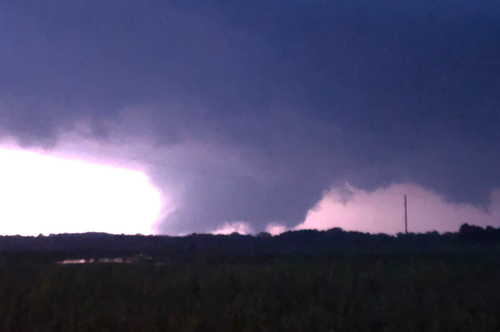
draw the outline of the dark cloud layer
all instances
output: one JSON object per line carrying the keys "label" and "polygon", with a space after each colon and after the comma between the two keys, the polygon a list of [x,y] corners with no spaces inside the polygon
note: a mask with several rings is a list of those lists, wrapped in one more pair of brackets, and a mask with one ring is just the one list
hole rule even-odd
{"label": "dark cloud layer", "polygon": [[345,181],[369,191],[395,182],[412,181],[438,192],[451,201],[486,205],[491,189],[500,185],[499,157],[500,109],[500,5],[492,1],[321,1],[157,1],[105,1],[7,0],[0,2],[0,128],[4,134],[16,135],[25,144],[52,144],[78,121],[91,123],[96,139],[106,140],[112,130],[131,137],[147,135],[156,147],[182,146],[188,142],[202,142],[214,149],[214,155],[233,155],[239,162],[222,162],[198,157],[187,149],[178,161],[157,157],[181,168],[213,169],[218,174],[232,174],[224,178],[169,171],[160,167],[151,174],[161,186],[169,186],[179,192],[178,210],[166,221],[164,230],[191,231],[213,229],[218,223],[245,219],[257,230],[274,221],[296,225],[331,186]]}

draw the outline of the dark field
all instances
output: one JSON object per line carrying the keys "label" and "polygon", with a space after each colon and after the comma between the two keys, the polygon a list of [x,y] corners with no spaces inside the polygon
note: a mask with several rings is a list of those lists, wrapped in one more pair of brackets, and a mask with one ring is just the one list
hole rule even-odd
{"label": "dark field", "polygon": [[500,331],[500,264],[479,254],[459,254],[442,256],[329,258],[318,262],[293,261],[256,264],[173,263],[160,266],[149,264],[97,264],[62,266],[39,262],[6,263],[0,270],[0,330],[5,332],[42,331],[297,331]]}

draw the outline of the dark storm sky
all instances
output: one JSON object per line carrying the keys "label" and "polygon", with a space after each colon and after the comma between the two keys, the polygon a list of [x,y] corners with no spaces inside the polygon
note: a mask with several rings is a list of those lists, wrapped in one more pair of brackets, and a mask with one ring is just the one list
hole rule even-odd
{"label": "dark storm sky", "polygon": [[[157,167],[149,171],[156,184],[172,195],[177,208],[165,221],[163,231],[207,231],[223,222],[244,220],[258,231],[273,221],[296,226],[329,188],[346,182],[368,192],[396,183],[416,183],[443,196],[450,202],[488,206],[491,190],[500,186],[500,2],[451,0],[421,1],[311,0],[307,1],[263,0],[241,1],[74,0],[0,1],[0,134],[16,136],[23,145],[55,146],[63,133],[70,132],[76,123],[85,122],[91,124],[95,140],[106,142],[112,135],[147,141],[157,150],[154,160],[177,168]],[[189,168],[202,172],[178,171]]]}

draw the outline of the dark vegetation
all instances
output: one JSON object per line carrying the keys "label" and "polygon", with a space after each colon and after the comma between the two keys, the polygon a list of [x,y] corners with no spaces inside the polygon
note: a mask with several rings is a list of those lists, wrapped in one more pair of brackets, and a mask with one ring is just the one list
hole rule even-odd
{"label": "dark vegetation", "polygon": [[228,235],[194,234],[182,237],[131,235],[114,235],[103,233],[63,234],[33,237],[11,236],[0,236],[0,251],[4,258],[34,255],[50,259],[94,258],[136,254],[148,254],[161,261],[180,262],[204,261],[214,263],[218,262],[253,263],[290,257],[294,260],[299,257],[315,259],[326,256],[365,255],[386,255],[429,254],[484,250],[493,251],[500,242],[500,230],[490,227],[484,228],[463,224],[458,233],[449,233],[439,234],[438,232],[399,234],[395,236],[344,231],[338,227],[325,231],[310,230],[290,231],[277,236],[272,236],[267,233],[261,233],[255,236],[235,233]]}
{"label": "dark vegetation", "polygon": [[[341,230],[288,232],[276,237],[265,234],[246,236],[234,234],[229,236],[193,235],[182,237],[150,236],[120,236],[104,234],[68,234],[34,237],[0,237],[2,260],[0,267],[0,330],[5,332],[44,331],[500,331],[500,230],[463,225],[458,233],[400,234],[396,237],[347,232]],[[123,257],[140,253],[150,255],[154,259],[141,261],[137,264],[104,264],[58,265],[53,263],[62,259],[75,258]]]}

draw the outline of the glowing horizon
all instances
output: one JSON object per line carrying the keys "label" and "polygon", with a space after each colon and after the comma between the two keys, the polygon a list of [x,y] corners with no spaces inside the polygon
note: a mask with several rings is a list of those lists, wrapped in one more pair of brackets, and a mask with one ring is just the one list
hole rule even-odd
{"label": "glowing horizon", "polygon": [[161,209],[161,195],[151,184],[146,174],[136,171],[80,161],[60,158],[25,150],[0,148],[0,235],[29,235],[67,233],[100,232],[119,234],[151,234]]}

